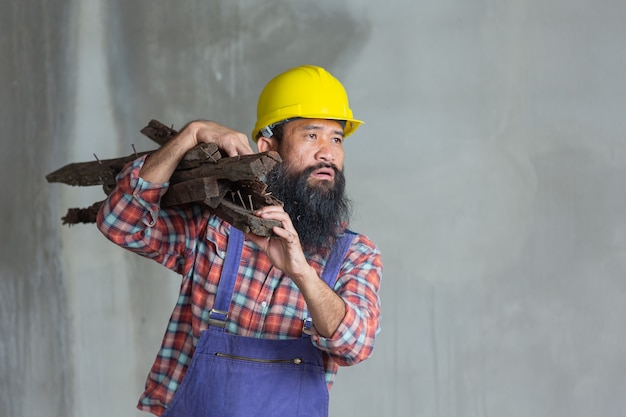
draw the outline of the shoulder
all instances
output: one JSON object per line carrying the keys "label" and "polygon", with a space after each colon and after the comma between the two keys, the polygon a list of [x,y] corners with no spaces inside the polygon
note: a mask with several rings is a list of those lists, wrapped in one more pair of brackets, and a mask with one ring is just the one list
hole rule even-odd
{"label": "shoulder", "polygon": [[348,229],[343,233],[352,235],[351,247],[350,248],[351,250],[368,251],[366,252],[381,253],[377,247],[373,241],[366,235]]}
{"label": "shoulder", "polygon": [[372,240],[366,235],[350,230],[346,230],[346,233],[349,233],[353,235],[346,261],[354,267],[365,267],[382,268],[381,252]]}

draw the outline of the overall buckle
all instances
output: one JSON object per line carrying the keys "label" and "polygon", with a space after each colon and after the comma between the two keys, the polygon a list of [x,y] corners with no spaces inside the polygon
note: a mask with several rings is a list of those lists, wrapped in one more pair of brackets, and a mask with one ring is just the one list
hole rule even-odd
{"label": "overall buckle", "polygon": [[311,317],[307,317],[307,318],[303,320],[303,326],[302,331],[304,334],[311,335],[311,330],[313,323],[312,324],[312,319]]}
{"label": "overall buckle", "polygon": [[208,321],[209,325],[217,327],[224,328],[226,324],[226,320],[228,312],[215,309],[211,309],[209,312],[209,316]]}

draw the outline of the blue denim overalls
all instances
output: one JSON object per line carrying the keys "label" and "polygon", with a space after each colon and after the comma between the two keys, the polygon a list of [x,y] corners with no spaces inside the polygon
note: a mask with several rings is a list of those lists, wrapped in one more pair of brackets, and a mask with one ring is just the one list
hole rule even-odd
{"label": "blue denim overalls", "polygon": [[[282,340],[254,338],[235,335],[224,332],[224,327],[238,271],[244,238],[242,232],[232,226],[227,251],[214,306],[210,313],[209,329],[202,332],[187,372],[171,403],[161,417],[327,417],[329,400],[321,352],[311,342],[308,330],[312,324],[310,319],[305,320],[302,338]],[[332,288],[355,233],[346,230],[345,234],[337,239],[322,274],[322,279]]]}

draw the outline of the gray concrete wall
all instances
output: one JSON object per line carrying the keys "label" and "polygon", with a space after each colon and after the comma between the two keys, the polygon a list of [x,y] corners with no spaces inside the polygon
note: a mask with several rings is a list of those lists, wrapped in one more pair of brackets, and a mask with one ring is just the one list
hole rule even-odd
{"label": "gray concrete wall", "polygon": [[178,288],[178,276],[105,242],[92,225],[62,226],[60,218],[68,208],[86,206],[103,197],[101,190],[45,183],[45,175],[67,163],[113,157],[154,148],[138,131],[152,117],[179,127],[192,118],[209,118],[248,133],[254,122],[255,98],[265,82],[277,72],[302,62],[326,66],[346,84],[354,111],[367,124],[346,142],[349,191],[358,206],[353,228],[371,236],[384,253],[383,326],[373,358],[357,367],[341,369],[331,396],[332,416],[623,416],[626,412],[626,351],[621,333],[626,317],[626,234],[624,180],[626,172],[626,44],[626,3],[617,0],[491,1],[344,1],[290,2],[286,0],[211,2],[40,1],[4,2],[0,18],[0,123],[4,136],[1,157],[0,342],[0,416],[77,416],[142,415],[133,408],[162,336]]}
{"label": "gray concrete wall", "polygon": [[0,229],[2,237],[0,252],[0,416],[71,415],[73,399],[72,385],[74,370],[71,354],[72,313],[68,304],[66,276],[60,261],[62,250],[57,206],[61,203],[60,195],[46,184],[44,177],[52,165],[64,159],[70,142],[73,112],[75,41],[72,31],[72,8],[62,2],[39,4],[32,2],[3,2],[0,14],[0,122],[2,133],[0,159]]}

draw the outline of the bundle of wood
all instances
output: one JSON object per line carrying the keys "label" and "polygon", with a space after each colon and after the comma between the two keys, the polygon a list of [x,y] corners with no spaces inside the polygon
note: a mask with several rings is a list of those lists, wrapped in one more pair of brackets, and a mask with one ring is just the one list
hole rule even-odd
{"label": "bundle of wood", "polygon": [[[271,236],[273,227],[280,224],[276,221],[261,219],[251,214],[255,209],[270,205],[282,205],[282,202],[267,192],[266,176],[281,159],[278,153],[270,152],[234,157],[223,156],[215,144],[201,144],[189,151],[177,167],[170,180],[170,187],[161,200],[161,207],[167,207],[188,204],[204,204],[218,216],[244,232],[250,232],[262,236]],[[127,163],[148,152],[136,153],[132,155],[115,159],[101,160],[96,157],[96,161],[69,164],[47,175],[46,180],[51,183],[62,183],[74,186],[88,186],[101,185],[106,195],[110,194],[116,185],[115,177]],[[98,210],[104,201],[99,201],[86,208],[71,208],[62,219],[63,224],[94,223]],[[179,132],[153,119],[141,132],[161,146]]]}

